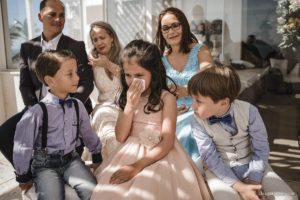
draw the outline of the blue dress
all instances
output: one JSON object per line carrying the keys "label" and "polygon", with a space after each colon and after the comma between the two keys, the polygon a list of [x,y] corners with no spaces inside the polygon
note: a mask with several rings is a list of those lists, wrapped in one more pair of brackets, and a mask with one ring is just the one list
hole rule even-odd
{"label": "blue dress", "polygon": [[[196,142],[192,135],[191,125],[191,121],[194,111],[191,107],[187,112],[180,114],[177,118],[176,131],[176,135],[182,145],[193,160],[196,161],[199,156],[199,153]],[[177,85],[182,86],[187,85],[189,80],[193,75],[199,71],[198,53],[202,44],[197,44],[191,49],[187,64],[182,72],[176,71],[169,63],[165,54],[162,58],[163,63],[166,69],[166,72],[169,77],[172,78]],[[177,99],[177,106],[179,107],[182,103],[187,106],[191,106],[193,101],[192,97],[188,96],[181,98]],[[168,84],[172,84],[172,82],[168,80]]]}

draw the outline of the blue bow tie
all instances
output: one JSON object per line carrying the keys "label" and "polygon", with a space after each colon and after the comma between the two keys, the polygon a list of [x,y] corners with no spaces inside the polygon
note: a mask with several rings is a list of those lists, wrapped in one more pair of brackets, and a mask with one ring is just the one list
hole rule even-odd
{"label": "blue bow tie", "polygon": [[213,116],[209,118],[209,121],[211,125],[218,122],[221,122],[229,124],[232,122],[232,118],[230,114],[228,114],[222,117],[219,117]]}
{"label": "blue bow tie", "polygon": [[65,100],[59,99],[59,103],[63,108],[65,104],[70,108],[72,107],[72,99],[69,99]]}

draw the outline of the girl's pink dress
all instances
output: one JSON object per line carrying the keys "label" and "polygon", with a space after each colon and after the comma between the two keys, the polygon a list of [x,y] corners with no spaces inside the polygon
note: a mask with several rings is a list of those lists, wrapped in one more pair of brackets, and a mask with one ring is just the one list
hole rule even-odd
{"label": "girl's pink dress", "polygon": [[[129,181],[121,184],[109,184],[109,180],[113,173],[117,171],[120,167],[134,163],[148,153],[152,147],[160,141],[160,133],[162,121],[162,111],[149,114],[145,114],[143,110],[148,98],[142,96],[134,115],[131,133],[127,140],[105,160],[95,172],[98,183],[92,195],[91,199],[112,200],[118,200],[122,199],[137,200],[141,199],[146,200],[172,200],[195,199],[199,200],[204,199],[212,199],[202,176],[193,162],[180,144],[176,138],[174,148],[162,159],[145,168]],[[167,93],[165,90],[162,95]]]}

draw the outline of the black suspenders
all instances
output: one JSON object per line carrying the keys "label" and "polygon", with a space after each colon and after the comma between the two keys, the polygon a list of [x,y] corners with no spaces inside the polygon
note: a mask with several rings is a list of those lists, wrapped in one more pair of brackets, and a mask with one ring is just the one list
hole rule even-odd
{"label": "black suspenders", "polygon": [[48,121],[48,116],[47,109],[44,103],[42,102],[37,103],[40,105],[43,111],[43,117],[42,132],[42,145],[41,149],[44,150],[46,150],[47,142],[47,137]]}
{"label": "black suspenders", "polygon": [[76,142],[79,136],[79,109],[77,100],[72,98],[72,102],[73,101],[76,112],[77,120],[77,127],[76,140]]}
{"label": "black suspenders", "polygon": [[[44,103],[42,102],[37,103],[40,105],[43,111],[43,116],[42,133],[42,143],[41,150],[46,150],[47,145],[47,141],[48,123],[48,114],[47,109]],[[75,107],[77,120],[77,125],[76,140],[77,142],[79,135],[79,108],[77,100],[72,98],[73,103]]]}

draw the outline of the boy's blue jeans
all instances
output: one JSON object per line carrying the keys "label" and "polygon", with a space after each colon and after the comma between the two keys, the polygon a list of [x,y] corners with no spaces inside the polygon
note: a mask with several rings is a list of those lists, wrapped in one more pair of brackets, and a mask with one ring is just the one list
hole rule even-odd
{"label": "boy's blue jeans", "polygon": [[65,196],[64,185],[66,183],[70,185],[76,192],[80,199],[85,200],[89,199],[97,183],[96,179],[88,167],[83,162],[75,151],[72,152],[63,156],[46,154],[44,151],[34,151],[33,159],[31,167],[33,176],[33,180],[35,185],[35,191],[37,195],[38,200],[46,200],[51,199],[60,200],[64,200]]}

